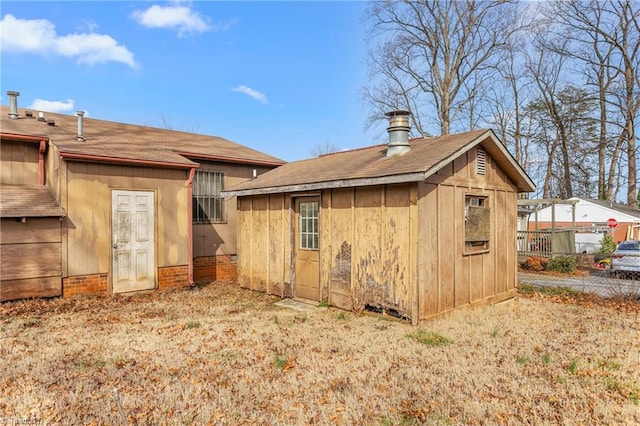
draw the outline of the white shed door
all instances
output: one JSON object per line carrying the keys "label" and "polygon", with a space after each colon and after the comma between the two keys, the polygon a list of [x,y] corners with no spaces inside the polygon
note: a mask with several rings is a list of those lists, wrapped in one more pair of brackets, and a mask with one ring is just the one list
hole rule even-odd
{"label": "white shed door", "polygon": [[119,293],[155,289],[155,249],[154,232],[155,226],[154,193],[146,191],[134,191],[112,190],[112,215],[113,279],[113,293]]}

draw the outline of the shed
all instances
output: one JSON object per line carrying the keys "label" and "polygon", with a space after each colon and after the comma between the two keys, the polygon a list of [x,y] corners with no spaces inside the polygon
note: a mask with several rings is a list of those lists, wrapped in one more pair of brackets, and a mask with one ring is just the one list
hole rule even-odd
{"label": "shed", "polygon": [[517,255],[516,250],[517,193],[534,191],[534,184],[491,130],[480,130],[441,137],[409,139],[408,112],[390,112],[389,143],[289,163],[224,192],[238,199],[238,278],[240,286],[281,296],[326,302],[339,308],[358,311],[368,308],[386,311],[419,322],[459,307],[496,302],[513,297],[516,292]]}
{"label": "shed", "polygon": [[16,291],[15,282],[5,282],[6,265],[12,265],[15,274],[34,258],[44,259],[44,242],[57,245],[56,255],[48,255],[58,280],[57,291],[66,296],[80,293],[99,294],[123,293],[189,286],[197,280],[236,279],[236,212],[234,199],[228,202],[220,195],[223,189],[236,185],[280,165],[284,161],[220,137],[87,118],[81,110],[75,116],[20,109],[17,105],[18,92],[8,92],[11,106],[0,109],[0,190],[2,194],[0,210],[4,212],[14,195],[47,194],[56,207],[58,234],[55,241],[39,241],[39,245],[29,246],[35,257],[22,256],[19,248],[4,247],[14,227],[21,227],[21,233],[38,222],[27,214],[36,208],[40,202],[17,214],[27,222],[22,225],[4,215],[1,229],[3,274],[2,293],[12,298],[55,295],[49,291],[34,293]]}

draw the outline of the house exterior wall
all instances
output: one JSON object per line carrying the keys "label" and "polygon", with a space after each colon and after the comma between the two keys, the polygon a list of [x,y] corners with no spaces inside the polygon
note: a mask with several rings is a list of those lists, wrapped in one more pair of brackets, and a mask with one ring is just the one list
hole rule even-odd
{"label": "house exterior wall", "polygon": [[[237,265],[235,260],[237,252],[237,202],[235,197],[226,200],[226,219],[225,223],[201,224],[193,224],[194,266],[194,277],[196,281],[235,280],[237,276]],[[251,179],[253,175],[253,169],[259,175],[271,169],[271,168],[246,165],[200,161],[199,170],[224,172],[224,188],[229,188]]]}
{"label": "house exterior wall", "polygon": [[[423,183],[418,183],[418,246],[419,320],[431,318],[460,307],[494,302],[513,297],[516,292],[517,254],[516,248],[517,192],[504,174],[487,155],[486,175],[477,175],[475,169],[475,154],[473,150],[460,157]],[[467,195],[486,197],[487,205],[490,209],[490,240],[488,250],[476,252],[465,252],[465,199]]]}
{"label": "house exterior wall", "polygon": [[11,218],[0,219],[0,227],[2,231],[2,237],[0,241],[0,301],[34,297],[51,297],[61,295],[61,223],[59,218],[27,218],[25,222]]}
{"label": "house exterior wall", "polygon": [[[61,164],[65,170],[60,171],[64,180],[61,186],[61,205],[67,213],[65,220],[66,238],[63,242],[63,276],[68,277],[87,276],[91,282],[96,274],[108,274],[111,270],[112,255],[111,206],[113,189],[154,191],[156,207],[155,225],[156,265],[159,270],[169,267],[188,267],[188,236],[187,181],[188,170],[162,169],[105,164],[66,161]],[[157,278],[161,281],[162,277],[173,275],[158,273]],[[162,282],[158,282],[159,287],[163,286]]]}
{"label": "house exterior wall", "polygon": [[2,139],[0,150],[0,184],[34,185],[39,183],[39,145],[33,142],[13,141]]}
{"label": "house exterior wall", "polygon": [[[613,232],[609,231],[615,243],[619,243],[626,240],[630,232],[629,228],[635,224],[631,222],[618,222],[617,226],[613,230]],[[538,221],[537,226],[537,230],[550,230],[552,227],[552,223],[545,221]],[[570,228],[573,226],[573,222],[555,221],[555,229]],[[581,228],[593,228],[594,222],[582,222],[576,221],[574,226]],[[536,230],[536,222],[529,221],[529,231]],[[606,221],[602,222],[595,222],[598,226],[599,228],[606,227]],[[636,230],[635,234],[630,235],[637,238],[638,232]]]}

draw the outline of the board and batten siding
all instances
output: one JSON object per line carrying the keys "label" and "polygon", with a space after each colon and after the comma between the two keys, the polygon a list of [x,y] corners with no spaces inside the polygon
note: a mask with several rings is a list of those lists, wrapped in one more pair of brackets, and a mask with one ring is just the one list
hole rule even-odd
{"label": "board and batten siding", "polygon": [[417,261],[417,221],[417,196],[415,184],[405,184],[326,190],[322,194],[321,226],[322,234],[320,249],[321,253],[321,286],[325,287],[328,303],[344,309],[359,311],[368,306],[389,310],[408,318],[412,317]]}
{"label": "board and batten siding", "polygon": [[238,236],[237,244],[238,250],[238,282],[241,287],[277,295],[283,297],[291,295],[291,251],[292,247],[291,236],[291,197],[283,194],[268,195],[238,198],[237,214]]}
{"label": "board and batten siding", "polygon": [[[320,293],[322,298],[335,306],[346,309],[362,310],[367,305],[394,310],[407,317],[411,316],[413,286],[417,275],[415,242],[417,210],[415,184],[329,190],[322,190],[320,214]],[[296,195],[276,194],[238,198],[238,280],[242,287],[283,296],[291,295],[295,279],[293,272],[292,200]]]}
{"label": "board and batten siding", "polygon": [[[418,279],[419,286],[418,297],[420,320],[428,319],[460,307],[497,302],[514,296],[516,292],[517,257],[516,245],[517,195],[516,190],[504,174],[487,155],[486,175],[479,176],[475,172],[475,151],[471,150],[418,185],[419,232]],[[487,207],[491,209],[489,249],[478,253],[466,253],[464,239],[465,228],[464,217],[464,202],[467,195],[487,197]]]}
{"label": "board and batten siding", "polygon": [[[517,256],[516,247],[517,193],[514,185],[488,155],[484,175],[477,175],[475,164],[475,150],[472,149],[431,176],[425,182],[323,190],[312,194],[278,194],[238,197],[238,264],[240,286],[285,297],[294,294],[295,278],[293,268],[293,200],[298,196],[320,196],[319,226],[320,274],[320,297],[331,305],[345,309],[359,311],[368,306],[380,308],[411,319],[413,323],[438,316],[457,308],[496,302],[513,297],[516,292]],[[490,239],[488,249],[477,252],[465,252],[465,199],[467,195],[486,197],[486,205],[490,210]]]}
{"label": "board and batten siding", "polygon": [[[226,199],[225,203],[226,211],[226,219],[223,223],[203,224],[193,224],[193,251],[194,257],[221,255],[232,255],[237,253],[237,205],[235,197]],[[254,169],[258,175],[270,170],[270,168],[256,166],[209,162],[198,160],[200,164],[198,171],[214,171],[224,173],[224,188],[231,188],[239,184],[252,179]]]}
{"label": "board and batten siding", "polygon": [[0,301],[37,297],[52,297],[61,295],[61,220],[57,217],[52,218],[29,218],[24,222],[11,218],[1,218],[2,237],[0,243]]}

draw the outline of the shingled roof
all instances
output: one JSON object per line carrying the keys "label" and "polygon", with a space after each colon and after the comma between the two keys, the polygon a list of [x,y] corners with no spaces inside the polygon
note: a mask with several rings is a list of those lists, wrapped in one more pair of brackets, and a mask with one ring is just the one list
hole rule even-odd
{"label": "shingled roof", "polygon": [[402,155],[391,157],[386,156],[387,144],[330,154],[310,159],[288,163],[278,168],[268,171],[254,180],[245,182],[225,192],[226,196],[239,196],[324,189],[382,184],[423,181],[459,156],[477,145],[481,145],[489,153],[516,185],[519,191],[525,192],[534,191],[535,185],[490,129],[437,137],[412,139],[410,151]]}
{"label": "shingled roof", "polygon": [[[27,117],[24,109],[19,109],[19,119],[8,118],[9,107],[3,105],[0,109],[0,129],[3,138],[11,139],[11,135],[41,136],[54,143],[59,150],[61,156],[72,159],[86,159],[91,158],[98,161],[110,161],[139,164],[144,162],[162,164],[168,167],[191,167],[197,164],[193,160],[203,159],[236,163],[275,166],[282,165],[284,161],[240,144],[218,137],[138,125],[112,122],[83,117],[83,133],[84,141],[77,141],[77,116],[51,113],[44,113],[46,122],[38,121],[38,111],[33,111],[33,117]],[[49,125],[53,121],[55,125]]]}
{"label": "shingled roof", "polygon": [[39,185],[10,185],[4,184],[0,186],[0,217],[5,218],[38,217],[62,217],[66,216],[65,212],[59,206],[50,192],[47,187]]}

